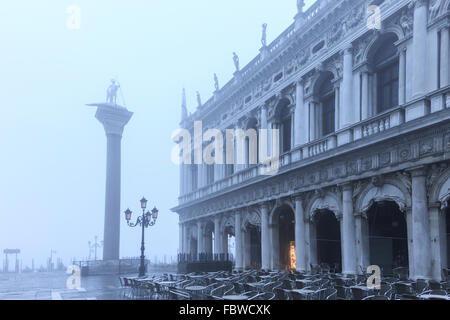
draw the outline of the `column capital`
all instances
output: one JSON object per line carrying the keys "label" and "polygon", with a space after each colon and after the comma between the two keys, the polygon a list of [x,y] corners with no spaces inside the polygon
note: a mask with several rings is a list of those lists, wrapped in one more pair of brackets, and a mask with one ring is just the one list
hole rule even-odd
{"label": "column capital", "polygon": [[339,184],[338,187],[339,187],[343,190],[341,191],[353,191],[353,183],[351,182],[347,182],[345,183]]}
{"label": "column capital", "polygon": [[347,44],[347,46],[346,44],[342,50],[342,53],[345,55],[352,55],[353,53],[353,45],[351,44]]}
{"label": "column capital", "polygon": [[262,202],[260,205],[260,206],[263,211],[264,209],[268,211],[269,210],[269,206],[270,206],[268,202]]}
{"label": "column capital", "polygon": [[406,172],[410,173],[410,174],[412,178],[419,177],[426,177],[427,173],[427,168],[424,166],[421,166],[417,167],[405,170]]}
{"label": "column capital", "polygon": [[295,194],[291,196],[292,200],[294,200],[296,202],[304,202],[306,197],[305,198],[305,194],[301,193],[296,193],[298,194]]}
{"label": "column capital", "polygon": [[125,125],[128,123],[133,115],[133,113],[129,111],[125,108],[120,106],[115,106],[108,104],[88,104],[88,106],[92,106],[97,107],[97,110],[95,116],[99,122],[103,124],[105,131],[106,135],[113,135],[122,136]]}
{"label": "column capital", "polygon": [[409,6],[411,8],[417,9],[423,6],[427,6],[429,1],[427,0],[412,0]]}

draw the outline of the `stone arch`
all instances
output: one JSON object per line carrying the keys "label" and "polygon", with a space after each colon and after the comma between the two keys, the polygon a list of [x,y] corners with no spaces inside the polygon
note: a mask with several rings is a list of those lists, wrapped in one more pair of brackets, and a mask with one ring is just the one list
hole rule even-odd
{"label": "stone arch", "polygon": [[339,78],[339,76],[337,70],[327,69],[318,72],[318,74],[313,80],[312,85],[311,83],[312,93],[314,96],[318,96],[321,87],[326,81],[330,81],[333,82],[334,80]]}
{"label": "stone arch", "polygon": [[450,200],[450,168],[447,168],[443,173],[439,175],[439,177],[436,181],[436,183],[431,184],[432,188],[430,192],[430,201],[431,203],[436,202],[440,202],[442,206],[446,206],[448,201]]}
{"label": "stone arch", "polygon": [[261,225],[261,219],[259,211],[257,209],[254,209],[247,211],[242,222],[242,227],[244,230],[248,228],[247,227],[251,225],[251,226],[260,227]]}
{"label": "stone arch", "polygon": [[395,43],[404,38],[405,34],[401,28],[396,26],[391,26],[382,31],[378,36],[373,38],[369,43],[366,48],[363,55],[363,61],[367,62],[372,63],[373,56],[381,47],[389,37],[394,37],[391,39],[395,39],[393,42]]}
{"label": "stone arch", "polygon": [[274,224],[275,220],[275,219],[280,212],[283,208],[288,208],[292,210],[295,214],[295,207],[292,201],[288,199],[284,199],[284,200],[278,202],[274,207],[270,213],[269,218],[269,223],[270,225]]}
{"label": "stone arch", "polygon": [[401,212],[405,212],[407,207],[411,207],[411,197],[410,193],[407,189],[403,184],[398,182],[393,179],[387,179],[381,186],[377,187],[371,183],[364,189],[358,197],[356,202],[355,211],[357,213],[364,214],[371,208],[374,203],[381,201],[391,201],[396,203],[399,207]]}
{"label": "stone arch", "polygon": [[314,217],[319,211],[326,210],[332,211],[338,220],[342,214],[342,205],[340,199],[334,193],[328,192],[323,193],[325,194],[318,194],[312,198],[307,207],[307,212],[311,221],[312,221]]}
{"label": "stone arch", "polygon": [[234,233],[234,224],[235,226],[234,218],[231,216],[227,216],[222,219],[220,228],[221,232],[225,232],[227,229],[231,228],[233,231]]}

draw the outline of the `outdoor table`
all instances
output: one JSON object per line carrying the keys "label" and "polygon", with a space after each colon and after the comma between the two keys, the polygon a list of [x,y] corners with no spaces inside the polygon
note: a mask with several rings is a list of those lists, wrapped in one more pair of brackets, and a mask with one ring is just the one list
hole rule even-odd
{"label": "outdoor table", "polygon": [[248,300],[249,298],[248,296],[242,295],[229,295],[221,297],[225,300],[232,300],[236,301],[240,300],[240,301],[244,300]]}
{"label": "outdoor table", "polygon": [[425,294],[421,295],[419,295],[420,300],[421,299],[428,300],[450,300],[450,297],[441,295]]}
{"label": "outdoor table", "polygon": [[229,281],[232,279],[230,278],[215,278],[215,280],[221,282]]}
{"label": "outdoor table", "polygon": [[306,289],[294,289],[290,291],[295,292],[296,292],[300,294],[304,294],[306,295],[311,294],[316,292],[314,290]]}
{"label": "outdoor table", "polygon": [[158,284],[164,286],[170,286],[175,284],[178,282],[172,281],[164,281],[160,282],[155,282]]}
{"label": "outdoor table", "polygon": [[369,291],[373,290],[366,286],[351,286],[350,289],[353,288],[355,288],[360,289],[365,291]]}
{"label": "outdoor table", "polygon": [[183,289],[186,289],[184,290],[193,291],[202,291],[206,289],[206,287],[204,286],[189,286]]}

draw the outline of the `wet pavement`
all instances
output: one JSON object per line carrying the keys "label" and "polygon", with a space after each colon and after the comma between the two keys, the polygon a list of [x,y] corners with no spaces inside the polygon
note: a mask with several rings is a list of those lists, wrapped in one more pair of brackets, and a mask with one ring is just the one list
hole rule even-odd
{"label": "wet pavement", "polygon": [[80,289],[68,289],[67,282],[69,275],[63,272],[56,273],[33,273],[11,274],[0,274],[0,300],[117,300],[122,299],[123,296],[118,275],[109,275],[82,277]]}

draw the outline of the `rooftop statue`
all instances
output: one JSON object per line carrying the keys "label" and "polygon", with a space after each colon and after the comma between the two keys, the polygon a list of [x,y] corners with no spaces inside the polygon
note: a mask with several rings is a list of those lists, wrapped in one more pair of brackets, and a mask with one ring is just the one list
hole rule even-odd
{"label": "rooftop statue", "polygon": [[215,90],[218,91],[219,91],[219,81],[217,75],[218,74],[214,74],[214,80]]}
{"label": "rooftop statue", "polygon": [[239,58],[237,54],[234,51],[233,53],[233,60],[235,65],[236,71],[237,73],[240,69],[239,62]]}
{"label": "rooftop statue", "polygon": [[262,26],[262,36],[261,43],[262,41],[262,46],[265,47],[267,46],[267,23],[264,23]]}
{"label": "rooftop statue", "polygon": [[117,105],[117,92],[120,87],[120,84],[116,83],[116,82],[113,78],[111,81],[111,85],[108,87],[107,92],[107,103]]}
{"label": "rooftop statue", "polygon": [[202,105],[200,93],[198,91],[196,92],[197,96],[198,107],[201,107]]}
{"label": "rooftop statue", "polygon": [[303,13],[303,9],[305,5],[304,0],[297,0],[297,3],[298,13]]}

